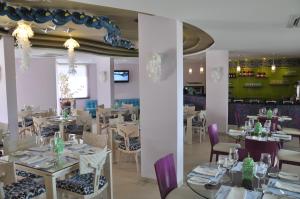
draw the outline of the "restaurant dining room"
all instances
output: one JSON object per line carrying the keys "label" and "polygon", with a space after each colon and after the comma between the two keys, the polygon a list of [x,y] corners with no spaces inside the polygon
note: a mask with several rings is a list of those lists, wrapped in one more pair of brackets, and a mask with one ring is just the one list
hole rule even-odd
{"label": "restaurant dining room", "polygon": [[61,199],[65,198],[142,199],[300,199],[300,11],[300,1],[296,0],[226,0],[190,0],[186,1],[174,0],[125,0],[121,1],[103,0],[0,0],[0,199]]}

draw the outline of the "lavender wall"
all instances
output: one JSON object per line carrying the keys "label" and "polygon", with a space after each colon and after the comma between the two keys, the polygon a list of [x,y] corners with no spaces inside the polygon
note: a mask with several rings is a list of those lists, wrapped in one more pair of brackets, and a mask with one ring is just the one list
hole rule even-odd
{"label": "lavender wall", "polygon": [[139,98],[139,68],[138,59],[136,58],[130,58],[122,60],[116,59],[115,58],[114,65],[114,69],[117,70],[129,70],[130,75],[130,79],[129,83],[115,83],[115,99],[120,99],[135,98]]}
{"label": "lavender wall", "polygon": [[20,70],[20,59],[16,59],[16,77],[17,95],[18,111],[25,105],[29,105],[40,106],[41,109],[56,108],[57,104],[56,99],[56,75],[55,68],[56,62],[55,58],[32,58],[30,64],[30,66],[28,70],[24,72]]}
{"label": "lavender wall", "polygon": [[[88,89],[89,89],[88,93],[89,95],[89,99],[97,99],[97,83],[96,74],[97,76],[96,64],[88,64],[87,68],[88,72]],[[86,99],[77,99],[76,102],[76,107],[79,108],[84,108],[84,104]]]}

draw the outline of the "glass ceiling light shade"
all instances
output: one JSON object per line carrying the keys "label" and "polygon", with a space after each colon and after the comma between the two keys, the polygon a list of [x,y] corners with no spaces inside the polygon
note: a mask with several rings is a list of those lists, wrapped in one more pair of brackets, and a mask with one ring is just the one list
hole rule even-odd
{"label": "glass ceiling light shade", "polygon": [[202,65],[200,68],[200,73],[203,73],[204,71],[204,67]]}
{"label": "glass ceiling light shade", "polygon": [[276,68],[276,66],[274,62],[274,58],[273,56],[273,61],[271,67],[271,71],[274,72],[275,72]]}
{"label": "glass ceiling light shade", "polygon": [[30,55],[31,47],[31,43],[29,39],[30,38],[34,36],[34,33],[31,28],[29,24],[24,23],[24,21],[19,21],[18,24],[17,28],[13,31],[12,36],[14,36],[16,39],[17,46],[21,51],[21,57],[22,55],[21,64],[21,69],[24,71],[28,69],[29,67]]}
{"label": "glass ceiling light shade", "polygon": [[64,43],[64,47],[68,48],[69,67],[69,72],[70,74],[74,74],[76,73],[75,64],[75,54],[74,49],[80,47],[79,43],[75,40],[72,38],[69,39],[65,41],[67,42]]}
{"label": "glass ceiling light shade", "polygon": [[192,68],[189,68],[188,72],[190,73],[188,74],[192,74]]}

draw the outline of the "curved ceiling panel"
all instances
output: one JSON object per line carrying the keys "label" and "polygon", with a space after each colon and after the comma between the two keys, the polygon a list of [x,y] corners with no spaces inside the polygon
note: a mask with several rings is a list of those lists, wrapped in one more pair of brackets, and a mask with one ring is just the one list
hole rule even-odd
{"label": "curved ceiling panel", "polygon": [[[131,50],[113,47],[104,43],[103,38],[106,31],[93,29],[71,23],[67,23],[66,25],[54,27],[52,22],[41,24],[32,24],[35,35],[31,40],[33,47],[44,47],[59,48],[63,49],[63,43],[70,35],[80,43],[80,48],[75,50],[81,51],[104,55],[113,56],[134,57],[138,57],[138,50]],[[87,4],[74,2],[57,0],[45,1],[37,0],[33,1],[13,0],[9,4],[16,6],[52,8],[58,8],[67,9],[71,11],[75,11],[84,12],[91,15],[98,16],[108,16],[113,22],[119,26],[123,38],[128,39],[136,43],[138,42],[138,31],[137,12]],[[183,29],[183,42],[184,54],[192,54],[206,49],[212,45],[214,41],[207,33],[198,28],[184,22]],[[0,27],[2,27],[0,34],[10,34],[13,29],[16,25],[16,22],[12,21],[7,17],[1,16],[0,19]],[[72,31],[67,32],[68,29]]]}

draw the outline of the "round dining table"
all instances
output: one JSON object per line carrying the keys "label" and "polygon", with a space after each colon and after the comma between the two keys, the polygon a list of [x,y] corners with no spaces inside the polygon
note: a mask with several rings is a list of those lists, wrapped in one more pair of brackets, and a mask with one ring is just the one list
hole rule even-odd
{"label": "round dining table", "polygon": [[[222,169],[224,170],[224,174],[218,174],[221,175],[218,180],[218,182],[214,182],[202,183],[198,181],[193,179],[197,173],[193,173],[195,172],[195,167],[194,169],[190,171],[187,175],[186,180],[186,182],[189,188],[198,195],[204,198],[208,199],[223,198],[217,196],[221,194],[220,192],[222,192],[221,187],[221,186],[228,187],[243,187],[242,182],[242,172],[240,171],[232,171],[228,168],[221,168]],[[205,167],[215,169],[220,169],[220,167],[220,166],[215,163],[205,163],[198,166]],[[258,181],[255,177],[253,180],[252,187],[250,187],[251,190],[255,189],[258,185]],[[268,179],[266,177],[266,184]],[[258,194],[262,195],[262,192]]]}

